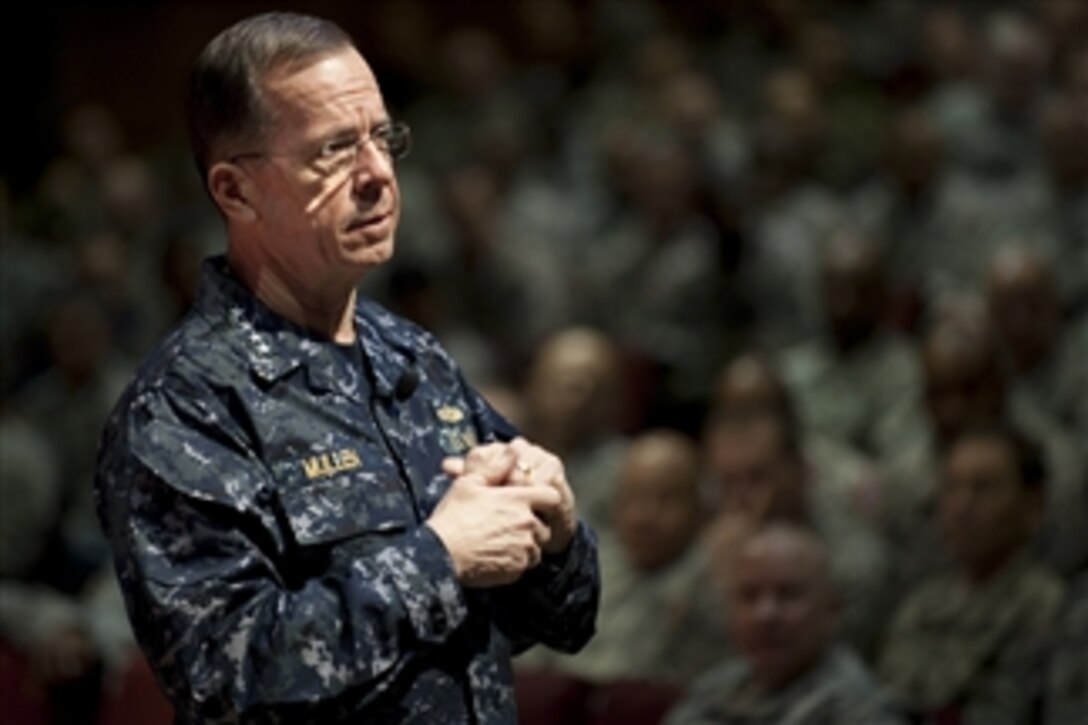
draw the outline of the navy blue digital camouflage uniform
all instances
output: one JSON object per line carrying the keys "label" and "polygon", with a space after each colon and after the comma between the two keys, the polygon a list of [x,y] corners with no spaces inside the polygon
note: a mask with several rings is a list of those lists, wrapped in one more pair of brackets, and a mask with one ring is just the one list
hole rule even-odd
{"label": "navy blue digital camouflage uniform", "polygon": [[463,453],[475,443],[509,439],[517,433],[464,382],[455,364],[429,334],[364,299],[355,313],[358,358],[274,314],[233,278],[223,257],[206,261],[195,308],[146,360],[109,420],[100,448],[96,482],[99,514],[111,543],[134,630],[182,723],[515,723],[510,655],[536,642],[569,652],[580,648],[593,633],[599,589],[595,539],[582,522],[566,554],[546,559],[512,586],[464,590],[456,580],[449,554],[430,528],[422,525],[451,483],[439,468],[443,456]]}

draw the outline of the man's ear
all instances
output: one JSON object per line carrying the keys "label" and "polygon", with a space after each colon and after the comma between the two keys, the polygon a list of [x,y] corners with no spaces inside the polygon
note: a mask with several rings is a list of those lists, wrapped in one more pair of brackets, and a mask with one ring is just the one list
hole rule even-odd
{"label": "man's ear", "polygon": [[252,222],[258,219],[258,213],[254,204],[256,189],[250,177],[236,164],[229,162],[217,162],[209,169],[207,177],[209,192],[217,205],[228,220],[246,222]]}

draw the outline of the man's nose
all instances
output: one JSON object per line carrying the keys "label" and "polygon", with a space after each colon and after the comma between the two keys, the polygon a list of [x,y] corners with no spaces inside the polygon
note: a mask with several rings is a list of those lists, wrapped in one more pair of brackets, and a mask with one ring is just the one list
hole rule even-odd
{"label": "man's nose", "polygon": [[393,161],[389,154],[383,150],[378,140],[372,137],[368,137],[359,144],[352,170],[353,176],[357,181],[367,181],[371,179],[381,181],[390,180],[393,176]]}

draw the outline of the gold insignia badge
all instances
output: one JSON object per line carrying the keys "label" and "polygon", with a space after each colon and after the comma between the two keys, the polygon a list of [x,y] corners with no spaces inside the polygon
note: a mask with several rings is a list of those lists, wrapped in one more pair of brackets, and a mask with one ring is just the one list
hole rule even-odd
{"label": "gold insignia badge", "polygon": [[436,414],[439,420],[445,423],[454,424],[463,420],[465,416],[464,411],[455,406],[449,405],[443,405],[437,409]]}

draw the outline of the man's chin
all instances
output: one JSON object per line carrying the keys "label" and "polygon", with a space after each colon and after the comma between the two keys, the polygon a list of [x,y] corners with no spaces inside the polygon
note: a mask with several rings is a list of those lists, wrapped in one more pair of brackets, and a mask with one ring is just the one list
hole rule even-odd
{"label": "man's chin", "polygon": [[363,239],[351,240],[345,243],[342,248],[344,261],[354,266],[366,268],[384,264],[392,258],[394,250],[394,237],[388,236],[378,239]]}

